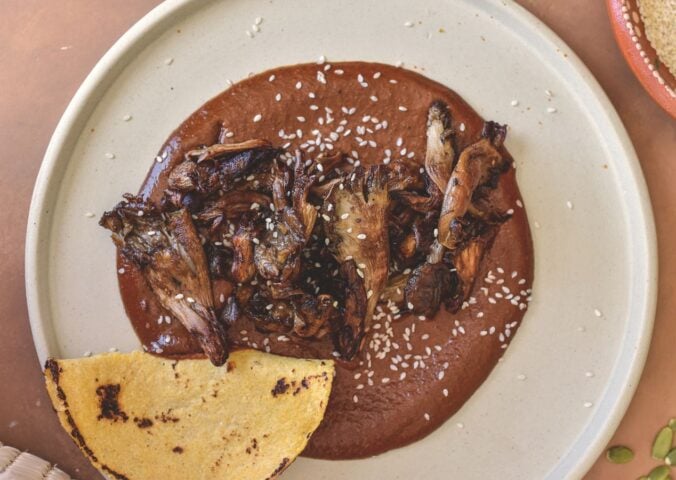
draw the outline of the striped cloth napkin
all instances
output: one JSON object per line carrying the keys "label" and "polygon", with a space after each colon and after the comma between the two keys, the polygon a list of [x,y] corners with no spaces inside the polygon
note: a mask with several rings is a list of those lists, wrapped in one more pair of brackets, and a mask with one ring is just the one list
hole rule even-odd
{"label": "striped cloth napkin", "polygon": [[0,441],[0,480],[74,480],[55,466],[44,460],[36,456],[26,452],[22,452],[15,448],[4,445]]}

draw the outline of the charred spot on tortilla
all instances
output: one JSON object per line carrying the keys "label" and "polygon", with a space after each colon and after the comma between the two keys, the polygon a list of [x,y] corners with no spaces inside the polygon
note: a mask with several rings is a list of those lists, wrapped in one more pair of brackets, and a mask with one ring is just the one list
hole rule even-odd
{"label": "charred spot on tortilla", "polygon": [[134,422],[139,428],[143,429],[152,427],[154,425],[153,421],[149,418],[142,418],[134,417]]}
{"label": "charred spot on tortilla", "polygon": [[120,420],[124,422],[128,421],[128,416],[121,408],[119,402],[120,384],[109,384],[107,385],[101,385],[96,388],[96,394],[99,398],[100,413],[97,418],[100,420],[105,419],[116,421]]}
{"label": "charred spot on tortilla", "polygon": [[290,387],[291,386],[287,383],[285,378],[281,378],[276,381],[274,388],[270,391],[274,397],[284,394]]}

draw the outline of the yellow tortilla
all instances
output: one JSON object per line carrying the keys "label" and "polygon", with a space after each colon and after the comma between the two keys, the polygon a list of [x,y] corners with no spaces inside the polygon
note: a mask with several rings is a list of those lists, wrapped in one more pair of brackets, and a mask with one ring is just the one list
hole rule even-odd
{"label": "yellow tortilla", "polygon": [[249,350],[233,352],[223,367],[215,367],[206,359],[168,360],[140,352],[104,354],[90,358],[48,361],[45,370],[47,388],[62,425],[94,465],[107,476],[118,480],[173,479],[205,479],[251,480],[276,478],[300,453],[324,416],[334,375],[333,361],[293,359]]}

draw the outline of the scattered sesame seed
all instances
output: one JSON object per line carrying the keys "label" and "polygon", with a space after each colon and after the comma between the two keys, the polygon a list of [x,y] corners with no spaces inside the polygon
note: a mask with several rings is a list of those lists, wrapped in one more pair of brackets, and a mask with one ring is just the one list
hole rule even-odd
{"label": "scattered sesame seed", "polygon": [[594,309],[594,312],[595,316],[600,317],[602,317],[603,314],[602,313],[599,309]]}
{"label": "scattered sesame seed", "polygon": [[462,429],[464,428],[464,424],[461,422],[459,422],[455,425],[459,428]]}
{"label": "scattered sesame seed", "polygon": [[354,403],[358,403],[358,397],[355,393],[355,395],[353,395],[353,401]]}
{"label": "scattered sesame seed", "polygon": [[515,107],[519,105],[519,101],[515,99],[510,102],[511,106]]}
{"label": "scattered sesame seed", "polygon": [[401,105],[398,107],[399,111],[405,112],[408,111],[407,107]]}
{"label": "scattered sesame seed", "polygon": [[260,114],[256,114],[253,118],[253,122],[255,123],[259,122],[262,118],[262,115]]}
{"label": "scattered sesame seed", "polygon": [[409,21],[405,21],[407,22],[404,22],[404,26],[408,28],[409,28],[414,26],[413,22]]}
{"label": "scattered sesame seed", "polygon": [[459,124],[459,129],[462,133],[463,132],[466,130],[466,126],[464,122],[463,122]]}
{"label": "scattered sesame seed", "polygon": [[275,97],[275,100],[278,102],[280,102],[282,97],[281,93],[277,93]]}
{"label": "scattered sesame seed", "polygon": [[317,63],[321,65],[322,63],[323,65],[326,61],[326,57],[324,55],[320,55],[318,59]]}
{"label": "scattered sesame seed", "polygon": [[525,374],[519,374],[518,376],[517,374],[517,379],[521,381],[526,380],[526,378],[527,378]]}
{"label": "scattered sesame seed", "polygon": [[126,122],[127,122],[131,120],[132,119],[132,115],[128,114],[127,114],[122,117],[122,120]]}
{"label": "scattered sesame seed", "polygon": [[593,403],[588,401],[586,402],[584,402],[583,405],[585,408],[589,408],[593,406]]}
{"label": "scattered sesame seed", "polygon": [[262,17],[256,17],[254,23],[255,25],[259,25],[261,24],[263,20]]}
{"label": "scattered sesame seed", "polygon": [[573,203],[569,200],[565,202],[567,203],[566,204],[567,208],[571,209],[572,211],[573,207]]}
{"label": "scattered sesame seed", "polygon": [[362,233],[361,233],[357,235],[357,237],[359,240],[363,240],[366,239],[366,234]]}
{"label": "scattered sesame seed", "polygon": [[176,300],[180,300],[184,298],[184,295],[181,293],[177,294],[176,293],[175,298]]}
{"label": "scattered sesame seed", "polygon": [[547,109],[547,113],[551,113],[550,114],[558,112],[556,111],[558,110],[554,107],[548,107]]}
{"label": "scattered sesame seed", "polygon": [[174,60],[174,58],[173,57],[169,57],[165,59],[164,63],[168,66],[173,64]]}
{"label": "scattered sesame seed", "polygon": [[430,420],[430,415],[427,413],[425,413],[424,416],[425,420],[428,421]]}
{"label": "scattered sesame seed", "polygon": [[89,211],[85,213],[84,216],[88,218],[92,218],[96,216],[95,215],[93,212],[89,212]]}
{"label": "scattered sesame seed", "polygon": [[295,86],[296,89],[299,90],[302,88],[302,82],[300,81],[298,81]]}
{"label": "scattered sesame seed", "polygon": [[448,389],[444,388],[442,391],[443,395],[446,397],[448,397],[449,394]]}
{"label": "scattered sesame seed", "polygon": [[125,273],[125,269],[123,268],[119,268],[118,270],[118,274],[123,274]]}
{"label": "scattered sesame seed", "polygon": [[588,372],[585,372],[585,376],[588,378],[593,378],[595,376],[594,372],[590,371],[586,371]]}
{"label": "scattered sesame seed", "polygon": [[83,354],[84,357],[88,357],[92,356],[92,352],[90,351],[85,351]]}
{"label": "scattered sesame seed", "polygon": [[106,152],[104,156],[108,159],[112,159],[116,158],[115,154],[110,152]]}
{"label": "scattered sesame seed", "polygon": [[246,30],[245,33],[249,38],[253,38],[253,36],[254,36],[252,32],[248,30]]}
{"label": "scattered sesame seed", "polygon": [[109,347],[109,352],[113,353],[118,351],[119,350],[115,347],[111,347],[110,349]]}

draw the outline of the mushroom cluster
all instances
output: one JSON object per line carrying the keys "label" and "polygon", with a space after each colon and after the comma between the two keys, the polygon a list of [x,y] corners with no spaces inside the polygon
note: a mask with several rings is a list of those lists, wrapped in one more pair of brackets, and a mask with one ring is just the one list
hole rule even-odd
{"label": "mushroom cluster", "polygon": [[443,307],[456,312],[471,291],[482,258],[507,216],[491,207],[490,194],[510,162],[500,152],[507,128],[487,121],[480,139],[457,153],[447,105],[437,101],[428,109],[425,167],[404,159],[367,167],[349,165],[344,154],[324,155],[308,160],[298,153],[291,157],[265,140],[256,139],[234,144],[219,143],[190,151],[168,174],[167,187],[160,203],[129,194],[112,210],[103,214],[100,224],[109,230],[121,254],[138,268],[162,306],[170,311],[198,341],[213,364],[222,365],[228,357],[227,330],[241,315],[251,319],[260,332],[277,332],[314,340],[330,336],[340,357],[349,361],[361,350],[379,304],[399,316],[408,312],[429,320]]}

